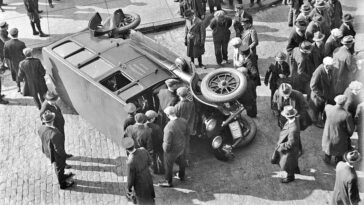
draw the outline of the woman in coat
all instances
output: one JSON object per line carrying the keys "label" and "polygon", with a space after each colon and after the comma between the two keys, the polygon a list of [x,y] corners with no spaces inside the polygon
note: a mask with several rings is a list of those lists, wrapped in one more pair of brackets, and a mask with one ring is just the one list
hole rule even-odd
{"label": "woman in coat", "polygon": [[194,62],[195,57],[196,58],[198,59],[199,67],[205,69],[205,67],[202,63],[202,55],[203,55],[205,51],[204,46],[206,34],[205,32],[205,28],[202,21],[196,16],[192,10],[187,10],[185,13],[186,22],[185,29],[185,44],[187,47],[187,56],[190,57],[192,62]]}
{"label": "woman in coat", "polygon": [[229,29],[230,28],[232,24],[232,20],[229,16],[225,16],[225,11],[221,10],[215,12],[214,17],[211,22],[210,25],[211,30],[212,28],[212,33],[215,52],[216,60],[218,65],[225,64],[227,63],[228,59],[228,43],[230,39],[230,35],[231,33]]}
{"label": "woman in coat", "polygon": [[287,122],[280,133],[279,139],[277,145],[277,150],[280,156],[279,165],[282,170],[287,172],[287,177],[281,180],[282,183],[287,183],[291,182],[295,180],[295,173],[300,173],[298,165],[298,160],[301,148],[300,133],[300,129],[298,121],[296,118],[297,111],[291,106],[286,106],[281,114],[287,119]]}

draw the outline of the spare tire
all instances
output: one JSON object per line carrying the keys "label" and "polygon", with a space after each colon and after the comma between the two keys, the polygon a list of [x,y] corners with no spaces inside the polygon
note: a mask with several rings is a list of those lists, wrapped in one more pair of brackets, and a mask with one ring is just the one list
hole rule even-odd
{"label": "spare tire", "polygon": [[228,102],[234,100],[238,98],[245,92],[247,85],[247,80],[245,75],[235,69],[231,68],[220,68],[209,73],[202,79],[201,86],[201,91],[203,96],[209,101],[216,103],[221,103]]}
{"label": "spare tire", "polygon": [[134,13],[125,13],[126,20],[128,24],[125,25],[120,27],[115,28],[115,33],[122,33],[126,31],[127,30],[133,29],[137,27],[140,24],[141,20],[140,16],[138,14]]}
{"label": "spare tire", "polygon": [[242,114],[241,113],[241,118],[240,123],[241,123],[246,127],[248,127],[249,131],[246,136],[245,135],[243,139],[239,144],[238,143],[236,147],[242,147],[248,144],[255,138],[257,131],[257,127],[253,119],[246,115]]}

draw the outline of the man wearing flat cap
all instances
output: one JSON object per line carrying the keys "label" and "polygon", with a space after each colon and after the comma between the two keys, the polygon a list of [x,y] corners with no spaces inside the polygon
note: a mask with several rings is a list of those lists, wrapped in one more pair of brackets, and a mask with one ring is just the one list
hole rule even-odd
{"label": "man wearing flat cap", "polygon": [[123,124],[123,130],[125,131],[128,126],[136,124],[135,123],[135,118],[136,110],[136,106],[132,103],[127,103],[124,107],[125,112],[128,114],[128,115]]}
{"label": "man wearing flat cap", "polygon": [[343,19],[343,23],[341,25],[339,29],[342,31],[343,35],[343,36],[347,36],[350,35],[354,37],[355,38],[356,33],[354,29],[353,23],[354,17],[350,14],[345,14]]}
{"label": "man wearing flat cap", "polygon": [[256,47],[257,47],[259,43],[258,39],[258,35],[255,29],[252,24],[250,19],[246,18],[243,18],[242,21],[243,30],[241,36],[242,42],[242,46],[247,46],[249,47],[251,52],[256,58],[257,61],[258,59],[258,57],[256,53]]}
{"label": "man wearing flat cap", "polygon": [[[40,111],[40,116],[42,121],[42,119],[43,114],[47,111],[49,111],[55,114],[55,117],[53,125],[63,134],[63,140],[62,138],[64,148],[65,146],[65,130],[64,132],[65,121],[62,112],[60,108],[57,104],[57,102],[59,98],[59,96],[52,92],[48,91],[47,92],[44,96],[45,101],[43,102]],[[66,154],[66,157],[69,158],[73,156],[72,154]],[[70,168],[69,164],[65,166],[68,168]]]}
{"label": "man wearing flat cap", "polygon": [[38,133],[41,139],[42,145],[42,151],[51,162],[54,166],[58,181],[61,189],[66,189],[73,186],[74,182],[66,180],[74,175],[73,173],[65,174],[64,171],[66,164],[66,159],[67,157],[65,152],[63,143],[62,139],[65,137],[61,135],[63,135],[54,125],[55,114],[49,111],[45,111],[42,116],[42,120],[44,124],[38,129]]}
{"label": "man wearing flat cap", "polygon": [[173,175],[173,167],[174,163],[179,164],[179,171],[177,176],[181,181],[185,181],[185,168],[186,164],[185,159],[185,154],[186,140],[188,135],[190,135],[188,125],[185,119],[176,116],[176,110],[173,106],[168,106],[164,111],[169,119],[169,121],[165,127],[164,130],[163,146],[165,163],[165,181],[162,181],[159,185],[163,187],[172,187],[173,185],[172,181]]}
{"label": "man wearing flat cap", "polygon": [[335,49],[341,46],[341,42],[340,42],[343,35],[342,31],[336,28],[332,30],[331,29],[331,34],[328,39],[327,39],[325,43],[324,56],[328,56],[332,57]]}
{"label": "man wearing flat cap", "polygon": [[325,163],[330,163],[331,159],[331,155],[335,157],[335,163],[342,161],[342,157],[344,153],[348,151],[350,146],[350,138],[354,131],[355,126],[352,118],[351,114],[346,111],[344,107],[347,98],[343,95],[339,95],[334,98],[336,105],[331,105],[329,104],[325,106],[326,120],[324,130],[322,137],[322,149],[325,154],[323,159]]}
{"label": "man wearing flat cap", "polygon": [[26,48],[25,43],[19,40],[18,37],[18,29],[16,28],[12,28],[9,32],[11,39],[5,42],[4,47],[4,56],[6,63],[10,69],[11,71],[12,80],[16,82],[17,82],[18,92],[22,91],[21,90],[20,85],[20,81],[17,80],[17,77],[19,69],[19,64],[23,59],[24,61],[25,57],[22,50]]}
{"label": "man wearing flat cap", "polygon": [[152,135],[152,130],[147,126],[144,124],[147,120],[145,114],[141,113],[137,113],[135,116],[135,122],[137,122],[133,125],[128,126],[125,131],[124,137],[129,137],[133,139],[135,143],[135,148],[143,147],[147,150],[150,155],[153,156],[153,147],[152,138],[151,133]]}
{"label": "man wearing flat cap", "polygon": [[[194,102],[187,99],[189,93],[189,89],[186,87],[181,87],[177,89],[177,96],[178,94],[180,100],[179,101],[174,107],[175,107],[177,117],[185,119],[187,123],[187,125],[189,129],[189,132],[192,136],[195,132],[196,112],[195,106]],[[189,155],[190,151],[190,135],[188,135],[186,141],[186,157],[187,163],[190,159]]]}
{"label": "man wearing flat cap", "polygon": [[145,114],[147,119],[146,126],[147,126],[151,129],[151,133],[153,148],[153,153],[152,157],[153,161],[153,169],[155,174],[163,174],[165,173],[164,166],[164,154],[162,146],[163,140],[163,131],[159,125],[155,123],[156,119],[157,119],[158,115],[154,110],[148,110]]}
{"label": "man wearing flat cap", "polygon": [[288,43],[286,49],[288,56],[288,61],[290,64],[290,58],[292,54],[293,49],[297,47],[306,39],[305,35],[305,31],[307,27],[307,22],[302,16],[301,18],[297,18],[295,21],[295,27],[292,31],[288,39]]}
{"label": "man wearing flat cap", "polygon": [[358,205],[361,200],[360,198],[358,184],[358,177],[355,170],[354,165],[358,163],[361,159],[360,153],[357,150],[351,151],[345,153],[343,157],[345,162],[339,162],[336,167],[336,175],[334,188],[330,203],[332,205],[338,205],[342,204],[349,205]]}
{"label": "man wearing flat cap", "polygon": [[242,19],[247,18],[245,19],[249,19],[250,23],[253,24],[253,20],[252,16],[243,9],[243,4],[236,4],[235,7],[235,15],[233,25],[236,35],[236,37],[241,37],[241,33],[243,32],[243,26],[241,25]]}
{"label": "man wearing flat cap", "polygon": [[32,96],[39,111],[44,100],[44,96],[47,91],[46,83],[44,77],[46,73],[44,68],[41,62],[38,58],[34,58],[32,54],[32,48],[24,48],[23,53],[26,58],[19,63],[19,70],[17,80],[19,84],[24,80],[25,84],[24,85],[24,89],[23,96]]}
{"label": "man wearing flat cap", "polygon": [[127,137],[122,139],[122,145],[126,150],[128,154],[128,158],[126,163],[127,165],[127,198],[131,198],[134,195],[133,192],[134,191],[137,204],[145,205],[146,204],[151,205],[155,204],[154,197],[155,199],[155,193],[154,189],[152,176],[148,168],[152,165],[152,159],[148,152],[143,148],[136,148],[134,142],[133,138]]}
{"label": "man wearing flat cap", "polygon": [[166,89],[164,88],[159,91],[158,96],[159,104],[159,108],[158,112],[160,117],[160,126],[163,128],[167,122],[169,120],[168,119],[163,110],[167,107],[170,106],[174,106],[178,101],[178,97],[176,94],[176,90],[180,81],[176,79],[169,79],[165,81],[165,83],[167,87]]}
{"label": "man wearing flat cap", "polygon": [[330,11],[331,25],[330,31],[331,30],[335,28],[339,28],[341,26],[343,15],[342,6],[340,1],[338,0],[328,0],[328,8]]}
{"label": "man wearing flat cap", "polygon": [[353,48],[354,40],[353,36],[348,35],[344,37],[341,42],[344,45],[334,50],[333,57],[335,61],[337,65],[336,65],[338,69],[335,69],[335,77],[336,75],[335,82],[335,91],[337,95],[339,94],[343,94],[345,90],[353,79],[354,79],[357,69],[354,57],[352,52]]}
{"label": "man wearing flat cap", "polygon": [[295,180],[295,173],[300,174],[300,171],[298,161],[300,154],[302,150],[302,146],[300,138],[300,126],[298,121],[296,117],[297,111],[293,107],[289,105],[290,106],[285,106],[281,114],[283,116],[287,119],[287,121],[282,129],[280,133],[279,138],[276,149],[279,153],[279,165],[281,169],[287,173],[286,178],[282,179],[280,183],[287,183],[291,182]]}

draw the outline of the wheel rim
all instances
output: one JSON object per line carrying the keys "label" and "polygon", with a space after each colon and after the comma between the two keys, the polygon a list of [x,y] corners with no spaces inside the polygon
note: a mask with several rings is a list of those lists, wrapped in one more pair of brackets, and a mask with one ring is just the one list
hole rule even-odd
{"label": "wheel rim", "polygon": [[233,92],[238,88],[239,84],[240,83],[238,78],[234,75],[230,73],[226,72],[217,74],[212,78],[211,78],[208,84],[210,90],[219,95],[227,95]]}
{"label": "wheel rim", "polygon": [[122,26],[125,26],[131,24],[135,19],[135,17],[133,15],[125,14],[124,13],[125,17],[123,22],[121,22]]}

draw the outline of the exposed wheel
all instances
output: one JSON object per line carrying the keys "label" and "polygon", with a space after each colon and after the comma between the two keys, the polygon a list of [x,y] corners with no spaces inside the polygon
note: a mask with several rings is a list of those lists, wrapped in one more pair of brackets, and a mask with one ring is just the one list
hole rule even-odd
{"label": "exposed wheel", "polygon": [[237,99],[239,97],[245,92],[247,85],[247,81],[245,76],[240,72],[235,69],[231,68],[220,68],[209,73],[202,79],[201,86],[201,91],[203,96],[208,100],[215,103],[221,103],[226,102]]}
{"label": "exposed wheel", "polygon": [[127,13],[129,14],[124,14],[125,16],[124,22],[115,29],[116,34],[117,33],[121,33],[126,31],[127,30],[136,28],[140,23],[141,21],[141,19],[139,15],[135,13]]}
{"label": "exposed wheel", "polygon": [[[248,144],[255,138],[257,130],[257,127],[253,119],[248,116],[241,114],[241,118],[240,118],[239,122],[243,124],[244,129],[243,130],[244,136],[242,142],[241,140],[237,146],[238,147],[244,146]],[[245,134],[246,132],[246,136]],[[245,129],[246,128],[248,129]]]}

